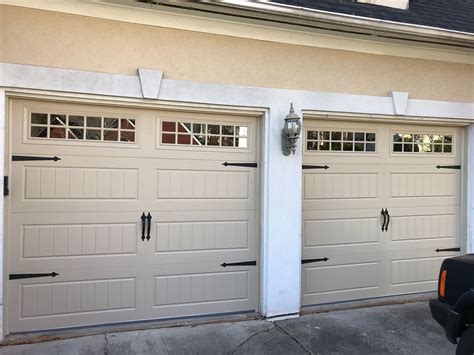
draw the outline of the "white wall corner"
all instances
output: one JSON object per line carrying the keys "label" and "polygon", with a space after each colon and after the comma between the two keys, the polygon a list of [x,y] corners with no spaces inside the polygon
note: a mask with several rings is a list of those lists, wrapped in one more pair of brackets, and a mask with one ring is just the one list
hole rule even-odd
{"label": "white wall corner", "polygon": [[389,93],[392,99],[394,108],[394,111],[396,115],[406,115],[407,110],[409,93],[408,92],[392,91]]}
{"label": "white wall corner", "polygon": [[161,71],[150,69],[139,68],[138,71],[143,97],[147,99],[157,99],[159,92],[163,75],[163,72]]}
{"label": "white wall corner", "polygon": [[468,127],[467,152],[467,246],[467,253],[474,253],[474,123]]}

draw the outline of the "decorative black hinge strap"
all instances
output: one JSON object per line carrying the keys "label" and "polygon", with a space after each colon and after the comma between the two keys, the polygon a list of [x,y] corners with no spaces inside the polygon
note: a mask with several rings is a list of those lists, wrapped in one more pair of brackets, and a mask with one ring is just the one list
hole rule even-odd
{"label": "decorative black hinge strap", "polygon": [[325,165],[324,166],[314,165],[302,165],[302,169],[304,170],[305,169],[325,169],[325,170],[329,169],[329,166]]}
{"label": "decorative black hinge strap", "polygon": [[59,275],[58,273],[54,272],[50,273],[35,273],[15,274],[9,274],[9,280],[26,279],[31,278],[50,277],[55,277]]}
{"label": "decorative black hinge strap", "polygon": [[226,167],[229,166],[247,167],[257,168],[258,164],[256,163],[234,163],[224,162],[222,165]]}
{"label": "decorative black hinge strap", "polygon": [[243,262],[225,263],[225,262],[220,265],[220,266],[226,268],[224,267],[231,266],[254,266],[258,263],[255,261],[243,261]]}
{"label": "decorative black hinge strap", "polygon": [[457,252],[461,251],[461,248],[457,247],[458,248],[453,248],[439,249],[439,248],[435,250],[437,253],[442,252],[453,252],[457,251]]}
{"label": "decorative black hinge strap", "polygon": [[48,160],[56,161],[61,160],[61,158],[56,156],[52,157],[36,156],[28,156],[16,155],[12,155],[12,161],[44,161]]}
{"label": "decorative black hinge strap", "polygon": [[461,169],[461,165],[448,165],[444,166],[440,165],[437,165],[436,168],[439,169],[455,169],[459,170]]}
{"label": "decorative black hinge strap", "polygon": [[301,264],[304,264],[316,262],[326,262],[330,259],[326,257],[325,258],[309,259],[305,259],[301,260]]}

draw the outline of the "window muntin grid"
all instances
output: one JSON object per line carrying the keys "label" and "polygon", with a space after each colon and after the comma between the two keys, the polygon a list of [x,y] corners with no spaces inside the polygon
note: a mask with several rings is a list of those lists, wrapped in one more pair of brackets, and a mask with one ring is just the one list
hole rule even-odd
{"label": "window muntin grid", "polygon": [[453,154],[453,144],[454,142],[452,134],[445,135],[441,134],[408,133],[392,133],[392,152],[397,153],[425,153],[448,154]]}
{"label": "window muntin grid", "polygon": [[307,151],[334,152],[353,152],[357,153],[368,152],[372,153],[376,151],[376,132],[352,131],[341,131],[337,130],[325,131],[308,130],[306,137],[306,147]]}
{"label": "window muntin grid", "polygon": [[29,137],[35,139],[55,139],[77,141],[115,142],[126,143],[135,143],[136,135],[136,120],[129,118],[93,115],[69,114],[64,114],[37,112],[30,113],[29,128]]}
{"label": "window muntin grid", "polygon": [[248,143],[249,127],[232,124],[184,122],[180,121],[161,121],[161,143],[168,145],[184,145],[201,146],[231,148],[248,148]]}

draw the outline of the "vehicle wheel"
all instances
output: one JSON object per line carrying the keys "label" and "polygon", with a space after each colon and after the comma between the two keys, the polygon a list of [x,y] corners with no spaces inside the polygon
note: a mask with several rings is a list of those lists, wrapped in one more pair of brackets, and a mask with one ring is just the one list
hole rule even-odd
{"label": "vehicle wheel", "polygon": [[471,327],[463,333],[456,350],[456,355],[474,355],[474,326],[472,327]]}

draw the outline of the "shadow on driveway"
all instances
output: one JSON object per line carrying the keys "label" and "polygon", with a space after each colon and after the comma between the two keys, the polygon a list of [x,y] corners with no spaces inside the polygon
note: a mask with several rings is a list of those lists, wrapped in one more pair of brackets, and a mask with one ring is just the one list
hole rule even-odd
{"label": "shadow on driveway", "polygon": [[184,327],[114,333],[27,345],[8,346],[0,348],[0,355],[20,354],[48,355],[59,354],[104,354],[108,355],[135,354],[294,354],[438,354],[448,355],[455,353],[455,346],[448,343],[441,328],[432,319],[426,302],[399,305],[374,307],[306,315],[296,319],[273,322],[259,320],[240,322],[199,325],[191,327]]}

